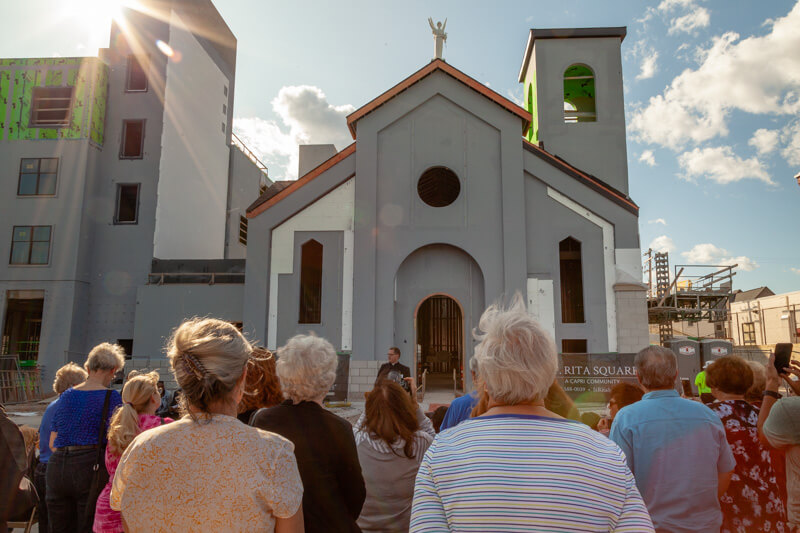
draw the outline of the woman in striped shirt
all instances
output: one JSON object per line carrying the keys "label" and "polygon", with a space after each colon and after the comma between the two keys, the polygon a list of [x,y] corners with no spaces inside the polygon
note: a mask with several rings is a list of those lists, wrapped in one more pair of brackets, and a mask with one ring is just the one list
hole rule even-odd
{"label": "woman in striped shirt", "polygon": [[481,317],[474,358],[478,358],[479,388],[486,411],[438,435],[425,454],[416,479],[410,527],[411,532],[446,531],[476,531],[627,532],[644,533],[653,531],[652,523],[621,450],[611,441],[580,423],[564,419],[544,408],[544,398],[556,375],[558,361],[553,340],[526,312],[522,299],[518,294],[508,310],[492,305]]}

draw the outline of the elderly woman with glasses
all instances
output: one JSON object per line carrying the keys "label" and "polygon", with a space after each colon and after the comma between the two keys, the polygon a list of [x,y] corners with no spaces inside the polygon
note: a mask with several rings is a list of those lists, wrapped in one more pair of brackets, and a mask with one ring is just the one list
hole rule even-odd
{"label": "elderly woman with glasses", "polygon": [[558,362],[554,341],[527,312],[521,296],[517,295],[509,308],[490,306],[480,318],[474,357],[478,358],[479,379],[485,411],[438,435],[425,454],[416,479],[410,526],[411,532],[459,530],[506,531],[577,530],[591,532],[626,531],[653,532],[652,523],[621,450],[611,441],[581,423],[562,418],[545,407],[545,397],[556,376]]}

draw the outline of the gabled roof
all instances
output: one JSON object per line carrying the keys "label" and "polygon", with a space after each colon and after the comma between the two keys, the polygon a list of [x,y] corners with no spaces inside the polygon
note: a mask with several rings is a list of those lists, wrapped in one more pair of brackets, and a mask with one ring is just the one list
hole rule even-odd
{"label": "gabled roof", "polygon": [[760,287],[744,291],[738,291],[733,294],[733,301],[739,303],[737,302],[742,302],[751,301],[763,297],[769,296],[773,296],[775,293],[765,286]]}
{"label": "gabled roof", "polygon": [[534,28],[530,30],[529,37],[520,70],[518,81],[524,82],[527,69],[535,40],[540,39],[586,38],[597,38],[610,37],[619,38],[621,43],[626,35],[626,27],[597,27],[595,28]]}
{"label": "gabled roof", "polygon": [[319,165],[303,176],[293,181],[280,181],[275,183],[270,187],[253,203],[246,210],[247,218],[254,218],[292,193],[305,185],[352,154],[356,152],[356,143],[353,143]]}
{"label": "gabled roof", "polygon": [[523,108],[492,90],[481,83],[440,59],[434,59],[427,65],[379,96],[347,116],[347,124],[353,138],[356,138],[356,122],[383,105],[396,96],[436,71],[440,71],[445,73],[519,117],[523,120],[523,135],[529,129],[531,120],[531,114]]}
{"label": "gabled roof", "polygon": [[626,195],[596,177],[577,168],[555,155],[548,152],[539,146],[523,139],[523,147],[528,151],[553,166],[599,193],[603,196],[637,216],[639,209],[638,205]]}

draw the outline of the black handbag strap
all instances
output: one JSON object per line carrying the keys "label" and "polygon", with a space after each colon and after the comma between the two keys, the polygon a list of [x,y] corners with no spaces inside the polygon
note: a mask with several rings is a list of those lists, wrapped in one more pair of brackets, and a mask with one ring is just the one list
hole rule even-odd
{"label": "black handbag strap", "polygon": [[112,391],[110,388],[106,393],[103,406],[100,425],[100,428],[98,436],[98,447],[97,458],[92,470],[97,471],[104,458],[105,446],[103,445],[106,429],[106,421],[108,416],[109,404]]}

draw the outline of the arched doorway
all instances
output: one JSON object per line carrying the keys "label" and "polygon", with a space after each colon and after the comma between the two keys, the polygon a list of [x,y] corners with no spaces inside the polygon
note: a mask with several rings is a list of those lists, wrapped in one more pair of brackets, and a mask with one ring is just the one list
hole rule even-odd
{"label": "arched doorway", "polygon": [[428,297],[421,302],[415,315],[417,358],[418,363],[417,376],[427,369],[427,386],[428,390],[445,389],[464,391],[464,349],[463,345],[464,319],[460,304],[450,296],[442,294],[436,294]]}

